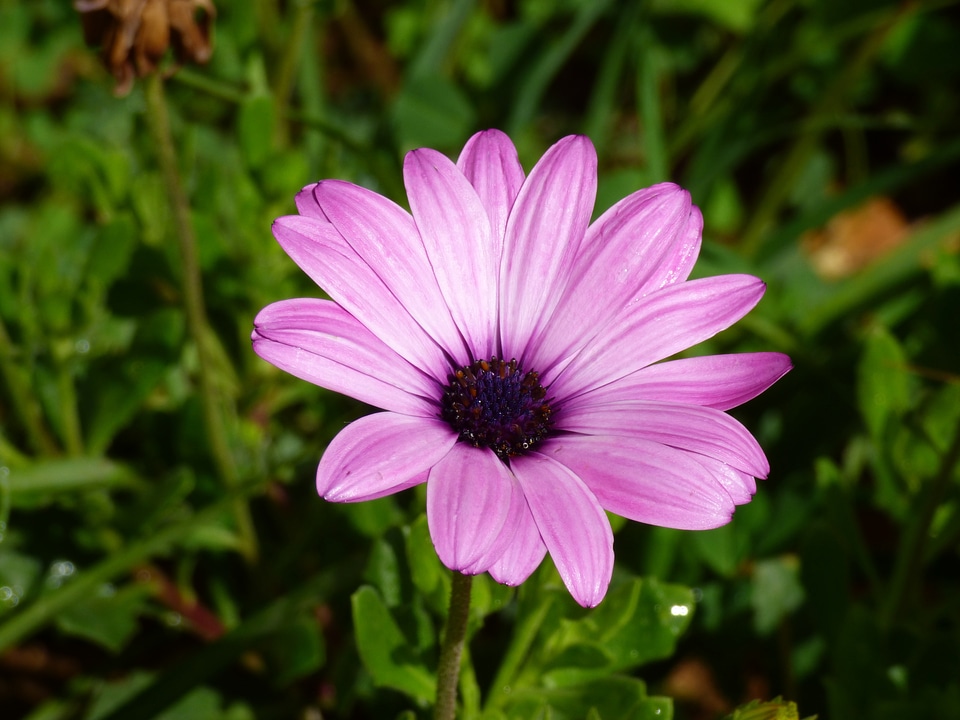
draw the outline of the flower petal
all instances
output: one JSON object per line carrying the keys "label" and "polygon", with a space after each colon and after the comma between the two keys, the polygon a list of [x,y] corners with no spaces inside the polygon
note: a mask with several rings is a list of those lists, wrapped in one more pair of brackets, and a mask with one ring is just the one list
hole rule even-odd
{"label": "flower petal", "polygon": [[690,453],[638,438],[568,434],[556,436],[543,445],[542,451],[567,467],[581,479],[605,509],[629,519],[654,525],[682,529],[712,529],[730,521],[735,505],[725,487],[726,479],[717,478]]}
{"label": "flower petal", "polygon": [[496,581],[509,586],[517,586],[524,582],[539,566],[545,557],[547,550],[536,523],[525,499],[516,522],[516,533],[513,539],[499,559],[490,566],[489,573]]}
{"label": "flower petal", "polygon": [[425,481],[429,470],[446,455],[457,441],[457,436],[446,423],[436,419],[410,416],[385,412],[365,416],[346,426],[331,442],[320,461],[317,473],[317,491],[326,500],[336,502],[356,502],[374,499],[395,493]]}
{"label": "flower petal", "polygon": [[614,560],[612,531],[608,520],[600,504],[581,479],[565,466],[545,455],[535,452],[511,460],[512,469],[520,484],[541,536],[564,583],[576,601],[584,607],[594,607],[603,599],[611,578]]}
{"label": "flower petal", "polygon": [[625,307],[637,301],[647,290],[659,288],[666,277],[674,277],[677,270],[677,253],[682,254],[692,234],[698,237],[703,222],[691,204],[689,194],[673,183],[663,183],[636,192],[616,204],[591,225],[587,233],[568,286],[551,321],[535,343],[530,365],[545,371],[580,349]]}
{"label": "flower petal", "polygon": [[695,206],[691,206],[690,214],[683,232],[670,247],[668,253],[649,276],[640,291],[640,295],[645,295],[668,285],[686,281],[692,271],[698,257],[702,242],[703,220],[701,211]]}
{"label": "flower petal", "polygon": [[295,197],[295,203],[299,214],[303,216],[319,219],[325,222],[329,222],[329,220],[321,208],[316,198],[315,191],[320,183],[313,183],[304,187]]}
{"label": "flower petal", "polygon": [[557,416],[557,429],[594,435],[633,437],[708,456],[753,476],[764,478],[769,474],[769,465],[763,452],[753,435],[739,422],[722,411],[700,406],[650,401],[628,401],[598,404],[584,401],[581,395],[580,402],[565,406]]}
{"label": "flower petal", "polygon": [[674,284],[652,293],[624,311],[606,327],[555,378],[545,372],[544,381],[552,385],[550,392],[555,398],[570,398],[579,393],[607,384],[707,339],[736,322],[754,307],[764,293],[765,285],[760,279],[748,275],[724,275]]}
{"label": "flower petal", "polygon": [[341,307],[330,301],[315,299],[293,299],[273,303],[262,310],[254,320],[253,349],[265,360],[301,379],[381,408],[406,414],[429,416],[436,414],[436,399],[440,394],[440,389],[435,382],[393,351]]}
{"label": "flower petal", "polygon": [[448,310],[412,216],[387,198],[348,182],[329,180],[317,184],[314,193],[319,207],[348,244],[370,268],[415,320],[445,349],[459,361],[466,361],[467,356],[462,339]]}
{"label": "flower petal", "polygon": [[722,484],[736,505],[741,505],[751,501],[757,489],[756,479],[751,475],[735,469],[715,459],[700,455],[687,454],[694,460],[705,467],[708,472],[712,474],[715,479]]}
{"label": "flower petal", "polygon": [[584,394],[581,398],[595,404],[627,399],[650,400],[711,407],[721,410],[728,410],[756,397],[787,373],[793,367],[789,357],[776,351],[705,356],[679,359],[648,366],[632,374]]}
{"label": "flower petal", "polygon": [[472,185],[448,158],[430,148],[410,151],[404,159],[404,178],[408,196],[416,225],[436,280],[456,325],[475,357],[488,358],[497,352],[497,274],[500,257],[494,242],[488,215]]}
{"label": "flower petal", "polygon": [[500,131],[491,129],[477,133],[468,140],[457,161],[457,166],[474,187],[489,217],[493,235],[495,256],[500,257],[506,229],[507,219],[524,180],[524,173],[515,147],[507,135]]}
{"label": "flower petal", "polygon": [[500,327],[504,356],[524,361],[528,345],[543,324],[548,322],[566,284],[589,221],[596,195],[596,152],[588,139],[581,136],[570,136],[559,141],[547,151],[524,182],[508,219],[500,271]]}
{"label": "flower petal", "polygon": [[345,241],[331,224],[312,218],[300,216],[286,216],[277,219],[273,226],[274,235],[286,252],[301,268],[341,306],[393,350],[444,383],[450,364],[443,351],[411,316],[381,280]]}
{"label": "flower petal", "polygon": [[450,569],[471,574],[484,572],[503,555],[515,536],[519,517],[526,504],[518,483],[506,467],[492,451],[458,443],[430,470],[427,486],[427,518],[432,539],[441,561]]}

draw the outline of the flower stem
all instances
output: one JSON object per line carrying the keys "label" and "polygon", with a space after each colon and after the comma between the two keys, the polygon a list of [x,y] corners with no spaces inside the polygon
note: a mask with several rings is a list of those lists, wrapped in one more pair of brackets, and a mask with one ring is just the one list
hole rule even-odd
{"label": "flower stem", "polygon": [[457,685],[460,673],[460,662],[466,638],[472,580],[472,576],[454,572],[452,578],[451,594],[447,622],[440,655],[437,680],[437,696],[434,716],[434,720],[454,720],[456,712]]}
{"label": "flower stem", "polygon": [[[226,420],[221,413],[221,403],[214,384],[212,360],[207,336],[209,328],[204,305],[202,284],[195,235],[190,216],[189,202],[180,180],[163,87],[163,78],[158,74],[152,74],[145,79],[148,123],[154,138],[168,198],[171,205],[180,247],[184,301],[188,331],[196,347],[198,356],[198,382],[206,433],[213,459],[222,483],[228,491],[234,490],[240,485],[239,473],[226,436]],[[257,542],[246,498],[238,497],[233,504],[233,513],[237,528],[241,552],[249,560],[255,560],[257,553]]]}

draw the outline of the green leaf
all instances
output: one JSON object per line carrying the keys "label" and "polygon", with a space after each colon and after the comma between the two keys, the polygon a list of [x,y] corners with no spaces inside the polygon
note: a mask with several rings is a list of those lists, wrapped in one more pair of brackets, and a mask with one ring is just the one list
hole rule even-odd
{"label": "green leaf", "polygon": [[88,259],[87,272],[105,288],[126,272],[136,246],[138,230],[133,218],[128,212],[117,215],[113,220],[99,229]]}
{"label": "green leaf", "polygon": [[554,686],[566,686],[605,676],[613,672],[629,669],[673,654],[677,641],[692,619],[694,604],[693,593],[689,588],[662,584],[655,580],[635,578],[612,588],[603,602],[594,610],[577,620],[563,620],[559,629],[550,640],[551,655],[542,673],[543,684]]}
{"label": "green leaf", "polygon": [[119,370],[123,377],[114,378],[118,382],[106,383],[98,389],[87,439],[87,450],[94,454],[105,452],[116,434],[124,428],[141,408],[149,396],[160,384],[168,370],[167,366],[159,360],[146,359],[133,363],[127,363]]}
{"label": "green leaf", "polygon": [[399,144],[404,149],[418,146],[441,147],[453,147],[463,142],[474,123],[474,111],[466,95],[450,80],[438,74],[426,74],[409,77],[392,107],[392,117]]}
{"label": "green leaf", "polygon": [[41,564],[36,558],[7,549],[0,549],[0,617],[18,606],[22,599],[29,596],[32,592],[41,572]]}
{"label": "green leaf", "polygon": [[56,619],[56,625],[63,632],[88,639],[116,653],[121,651],[132,634],[136,631],[138,620],[152,591],[148,585],[130,585],[117,592],[109,585],[103,585],[95,596],[85,599],[66,608]]}
{"label": "green leaf", "polygon": [[312,614],[302,614],[295,617],[271,634],[265,650],[268,661],[272,667],[271,680],[281,686],[286,685],[319,669],[325,661],[325,644],[316,619]]}
{"label": "green leaf", "polygon": [[367,502],[338,505],[337,511],[345,515],[355,529],[364,535],[372,538],[379,537],[388,529],[402,522],[403,516],[397,507],[396,500],[392,495]]}
{"label": "green leaf", "polygon": [[910,407],[910,378],[907,372],[907,359],[897,339],[883,327],[875,327],[868,336],[865,349],[858,370],[858,398],[861,412],[873,438],[882,439],[887,423],[899,417]]}
{"label": "green leaf", "polygon": [[405,531],[407,560],[410,567],[412,581],[415,587],[426,596],[434,595],[439,588],[445,599],[449,593],[449,587],[443,584],[443,580],[446,574],[433,545],[429,532],[426,515],[422,513]]}
{"label": "green leaf", "polygon": [[351,596],[358,651],[363,662],[377,685],[392,688],[404,693],[425,706],[435,697],[435,679],[412,650],[412,642],[405,637],[378,593],[371,586],[363,586]]}
{"label": "green leaf", "polygon": [[657,0],[653,6],[655,10],[661,13],[700,15],[729,30],[741,33],[749,31],[754,25],[762,0]]}
{"label": "green leaf", "polygon": [[250,167],[256,168],[261,166],[271,156],[276,122],[276,113],[273,98],[269,95],[264,94],[250,97],[241,106],[238,123],[238,131],[240,144],[245,160]]}
{"label": "green leaf", "polygon": [[777,698],[766,702],[756,700],[752,701],[735,709],[733,713],[727,716],[726,720],[799,720],[799,713],[795,703]]}
{"label": "green leaf", "polygon": [[673,716],[672,701],[668,698],[647,696],[645,684],[638,679],[622,677],[607,677],[592,682],[570,687],[518,691],[508,705],[506,716],[512,720],[526,720],[537,717],[548,717],[554,720],[582,720],[592,712],[607,720],[671,720]]}
{"label": "green leaf", "polygon": [[805,595],[799,576],[800,568],[798,559],[794,556],[784,556],[774,559],[759,561],[755,564],[752,582],[751,604],[754,610],[754,624],[758,633],[762,635],[772,632],[784,617],[799,607],[803,602]]}
{"label": "green leaf", "polygon": [[106,488],[142,488],[142,481],[125,465],[103,458],[70,458],[36,462],[26,467],[11,469],[8,479],[13,505],[35,507],[53,502],[60,494]]}
{"label": "green leaf", "polygon": [[722,576],[731,578],[735,573],[746,548],[745,538],[738,532],[739,526],[732,523],[714,529],[693,533],[691,539],[697,550],[700,557],[709,567]]}

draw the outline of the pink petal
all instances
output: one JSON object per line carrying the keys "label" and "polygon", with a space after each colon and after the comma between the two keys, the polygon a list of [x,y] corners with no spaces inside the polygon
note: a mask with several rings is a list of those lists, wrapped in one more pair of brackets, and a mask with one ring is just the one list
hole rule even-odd
{"label": "pink petal", "polygon": [[517,586],[524,582],[542,562],[547,551],[536,523],[525,499],[517,520],[516,534],[502,555],[489,569],[491,576],[500,583],[511,586]]}
{"label": "pink petal", "polygon": [[743,425],[722,411],[700,406],[648,401],[627,401],[598,404],[586,401],[586,395],[561,409],[556,416],[558,429],[585,434],[631,437],[650,441],[714,458],[737,469],[756,477],[765,478],[769,472],[769,464],[757,441]]}
{"label": "pink petal", "polygon": [[515,536],[519,517],[526,504],[518,483],[506,467],[492,451],[458,443],[430,470],[427,486],[427,513],[429,529],[440,560],[451,569],[472,574],[484,572],[503,555]]}
{"label": "pink petal", "polygon": [[703,219],[702,214],[697,206],[692,206],[684,231],[670,247],[670,251],[667,256],[663,258],[655,270],[645,282],[639,293],[642,296],[668,285],[686,281],[692,271],[700,252],[702,241]]}
{"label": "pink petal", "polygon": [[592,340],[584,350],[571,360],[555,380],[546,372],[544,380],[552,385],[550,392],[554,397],[567,398],[614,381],[705,340],[735,323],[754,307],[763,294],[766,285],[756,277],[745,275],[724,275],[670,285],[649,295],[624,311]]}
{"label": "pink petal", "polygon": [[544,154],[522,186],[507,223],[500,274],[500,321],[504,357],[523,361],[530,340],[549,319],[567,282],[572,266],[588,225],[596,194],[596,153],[589,140],[581,136],[570,136],[559,141]]}
{"label": "pink petal", "polygon": [[499,265],[499,253],[494,241],[487,212],[472,185],[450,160],[434,150],[420,149],[408,153],[404,162],[404,179],[415,222],[440,289],[456,325],[475,357],[488,358],[497,353],[497,273]]}
{"label": "pink petal", "polygon": [[502,249],[508,217],[524,180],[524,174],[515,147],[507,135],[500,131],[491,129],[477,133],[468,140],[459,157],[457,166],[474,187],[489,217],[493,234],[495,256],[499,257]]}
{"label": "pink petal", "polygon": [[664,183],[634,193],[616,204],[590,226],[566,291],[553,318],[535,344],[531,365],[543,372],[581,348],[625,307],[637,301],[648,289],[658,289],[667,277],[676,277],[678,260],[676,255],[686,253],[691,234],[698,236],[702,226],[700,215],[691,205],[689,193],[671,183]]}
{"label": "pink petal", "polygon": [[556,436],[543,445],[543,452],[569,468],[582,480],[606,510],[632,520],[659,526],[683,529],[707,529],[726,524],[732,517],[734,503],[725,487],[727,479],[717,477],[687,452],[638,438],[566,434]]}
{"label": "pink petal", "polygon": [[304,187],[296,196],[295,199],[297,210],[300,215],[314,218],[329,222],[329,220],[320,207],[316,197],[315,192],[320,183],[314,183]]}
{"label": "pink petal", "polygon": [[385,412],[365,416],[348,425],[334,438],[321,458],[317,472],[317,491],[326,500],[336,502],[356,502],[374,499],[395,493],[425,481],[429,470],[446,455],[457,441],[457,437],[448,424],[436,419],[410,416]]}
{"label": "pink petal", "polygon": [[447,307],[422,241],[411,215],[390,200],[369,190],[346,182],[331,180],[318,183],[314,192],[317,202],[325,215],[349,245],[416,321],[441,346],[459,361],[465,362],[467,357],[461,337]]}
{"label": "pink petal", "polygon": [[531,512],[545,544],[564,583],[576,601],[584,607],[594,607],[603,599],[611,578],[614,560],[612,531],[608,520],[597,498],[571,470],[545,455],[535,452],[511,460],[512,469],[522,488]]}
{"label": "pink petal", "polygon": [[753,476],[735,469],[715,459],[700,455],[695,457],[691,455],[692,459],[703,466],[726,490],[735,504],[740,505],[750,502],[757,490],[756,480]]}
{"label": "pink petal", "polygon": [[401,413],[425,416],[435,415],[437,410],[436,400],[442,394],[437,384],[388,347],[347,312],[331,301],[315,299],[292,299],[275,303],[264,308],[254,320],[253,349],[264,359],[294,376],[377,407]]}
{"label": "pink petal", "polygon": [[345,241],[331,224],[312,218],[300,216],[286,216],[275,220],[273,227],[275,237],[290,257],[341,306],[393,350],[440,381],[445,383],[450,363],[442,350],[411,316],[381,280]]}
{"label": "pink petal", "polygon": [[626,399],[653,400],[711,407],[721,410],[728,410],[756,397],[787,373],[793,366],[788,356],[774,352],[748,353],[706,356],[681,359],[655,364],[583,395],[583,399],[595,404]]}

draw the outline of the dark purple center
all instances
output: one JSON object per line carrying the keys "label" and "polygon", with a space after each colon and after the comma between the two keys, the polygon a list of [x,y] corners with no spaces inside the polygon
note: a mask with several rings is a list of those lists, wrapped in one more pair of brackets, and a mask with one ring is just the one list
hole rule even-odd
{"label": "dark purple center", "polygon": [[522,454],[548,435],[551,425],[551,408],[536,371],[524,372],[515,359],[508,362],[493,357],[457,369],[448,375],[449,383],[444,391],[441,403],[441,417],[458,432],[459,440],[477,447],[490,447],[503,461]]}

